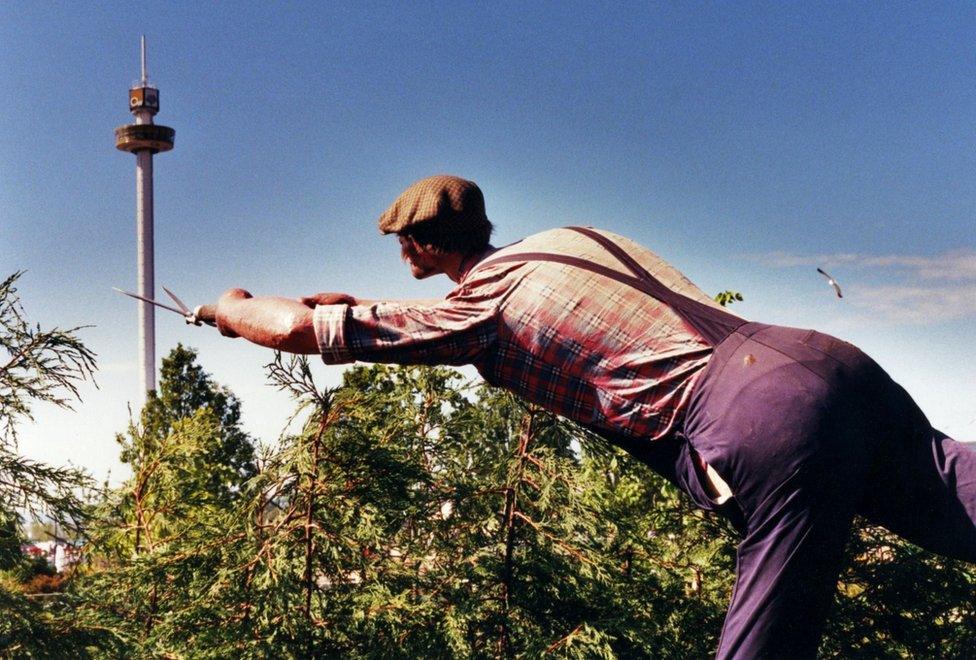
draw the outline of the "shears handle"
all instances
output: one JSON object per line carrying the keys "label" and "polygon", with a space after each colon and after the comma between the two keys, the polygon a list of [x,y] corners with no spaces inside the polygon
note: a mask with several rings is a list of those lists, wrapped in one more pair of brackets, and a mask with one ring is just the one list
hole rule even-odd
{"label": "shears handle", "polygon": [[195,308],[193,312],[193,317],[198,321],[213,327],[216,327],[216,305],[202,305]]}

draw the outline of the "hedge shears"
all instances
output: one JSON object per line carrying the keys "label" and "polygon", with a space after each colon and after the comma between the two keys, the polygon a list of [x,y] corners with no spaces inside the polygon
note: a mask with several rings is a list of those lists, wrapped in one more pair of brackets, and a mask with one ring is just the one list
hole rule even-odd
{"label": "hedge shears", "polygon": [[187,324],[199,326],[203,324],[216,327],[215,315],[216,313],[216,306],[212,305],[204,305],[198,306],[191,311],[176,295],[164,286],[162,287],[165,292],[175,303],[178,307],[175,307],[126,291],[113,287],[114,290],[120,293],[142,301],[176,313],[182,316]]}

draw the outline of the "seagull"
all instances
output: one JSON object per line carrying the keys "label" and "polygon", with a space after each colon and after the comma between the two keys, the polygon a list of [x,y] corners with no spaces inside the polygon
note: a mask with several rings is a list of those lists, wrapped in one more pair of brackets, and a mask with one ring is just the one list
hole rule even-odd
{"label": "seagull", "polygon": [[817,272],[824,276],[827,280],[828,284],[832,286],[837,295],[838,298],[842,298],[841,288],[835,279],[823,270],[818,267]]}

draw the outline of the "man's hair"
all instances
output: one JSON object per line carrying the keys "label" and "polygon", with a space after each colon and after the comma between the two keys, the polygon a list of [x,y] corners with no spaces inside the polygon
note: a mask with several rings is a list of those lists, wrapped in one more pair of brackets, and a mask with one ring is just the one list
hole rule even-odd
{"label": "man's hair", "polygon": [[436,219],[406,227],[398,234],[411,238],[419,244],[437,254],[458,253],[465,255],[483,251],[489,244],[490,238],[494,228],[492,223],[486,217],[473,221],[468,221],[462,228],[455,222]]}

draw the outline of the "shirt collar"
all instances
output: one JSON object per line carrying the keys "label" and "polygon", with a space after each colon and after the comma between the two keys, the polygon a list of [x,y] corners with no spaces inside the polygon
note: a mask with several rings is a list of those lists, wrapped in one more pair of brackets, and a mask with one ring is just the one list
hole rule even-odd
{"label": "shirt collar", "polygon": [[498,250],[490,245],[484,250],[480,252],[467,255],[460,263],[458,271],[458,281],[462,282],[470,271],[479,263]]}

